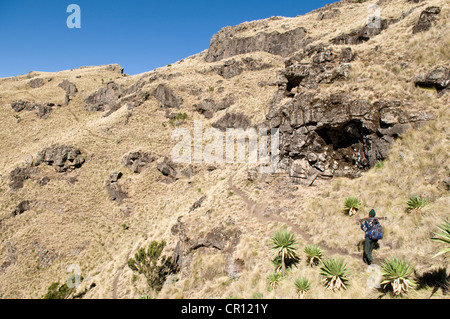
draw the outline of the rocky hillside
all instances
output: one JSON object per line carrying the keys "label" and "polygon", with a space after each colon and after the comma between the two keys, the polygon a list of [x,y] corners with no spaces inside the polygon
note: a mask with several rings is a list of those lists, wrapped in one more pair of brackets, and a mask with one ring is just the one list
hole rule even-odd
{"label": "rocky hillside", "polygon": [[[385,237],[373,253],[378,266],[387,258],[402,258],[414,269],[412,278],[416,284],[404,298],[448,298],[449,254],[431,258],[445,246],[430,239],[449,215],[450,161],[450,61],[448,28],[450,9],[445,0],[395,0],[363,1],[343,0],[295,18],[276,17],[225,27],[212,37],[209,49],[168,66],[134,76],[127,75],[119,65],[90,66],[53,73],[34,71],[22,76],[0,79],[1,144],[0,169],[0,291],[1,298],[43,298],[53,283],[63,284],[74,272],[83,279],[71,297],[93,298],[298,298],[293,281],[304,275],[312,283],[308,298],[391,298],[393,294],[367,285],[375,273],[362,262],[363,233],[356,222],[372,209],[389,220],[383,222]],[[212,128],[224,134],[227,129],[268,129],[270,138],[279,131],[279,164],[271,175],[260,171],[266,165],[249,161],[194,161],[197,147],[210,151],[211,140],[205,137],[198,145],[190,138],[188,148],[193,150],[191,160],[178,163],[171,155],[177,140],[172,134],[180,130],[193,136],[200,122],[202,132]],[[178,271],[169,273],[158,292],[148,288],[146,278],[127,265],[130,258],[153,241],[166,241],[163,254],[171,257]],[[321,246],[325,257],[344,258],[351,272],[347,289],[333,292],[322,285],[319,268],[308,267],[303,250],[309,243]],[[300,261],[288,269],[287,275],[273,290],[265,279],[275,271],[271,238],[281,228],[295,233]],[[344,199],[355,196],[363,204],[354,217],[343,212]],[[429,203],[420,211],[408,211],[407,201],[414,196],[422,196]]]}

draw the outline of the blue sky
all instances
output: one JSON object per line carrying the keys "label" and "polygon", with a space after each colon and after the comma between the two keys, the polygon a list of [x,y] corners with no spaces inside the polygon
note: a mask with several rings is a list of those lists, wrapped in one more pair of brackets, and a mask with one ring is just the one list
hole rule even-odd
{"label": "blue sky", "polygon": [[[86,66],[118,63],[125,68],[124,72],[132,75],[146,72],[177,61],[207,49],[209,45],[211,37],[223,27],[249,21],[276,16],[292,17],[306,13],[335,0],[302,1],[298,0],[271,1],[265,0],[231,0],[227,1],[203,0],[173,0],[169,1],[135,0],[124,1],[110,0],[0,0],[0,78],[24,74],[30,71],[40,71],[53,72]],[[77,4],[81,9],[81,29],[69,29],[65,23],[70,14],[65,11],[70,4]]]}

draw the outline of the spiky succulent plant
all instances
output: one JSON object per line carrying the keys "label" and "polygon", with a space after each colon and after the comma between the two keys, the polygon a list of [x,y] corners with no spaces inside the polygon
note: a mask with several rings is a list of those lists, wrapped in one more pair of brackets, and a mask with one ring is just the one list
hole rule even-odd
{"label": "spiky succulent plant", "polygon": [[346,264],[343,259],[331,258],[333,259],[324,260],[321,268],[320,274],[323,278],[322,283],[330,290],[334,292],[342,288],[346,289],[349,280],[350,272],[348,269]]}
{"label": "spiky succulent plant", "polygon": [[415,286],[415,285],[410,278],[414,270],[409,266],[407,262],[397,258],[393,258],[391,259],[387,259],[383,262],[381,266],[382,270],[382,275],[384,279],[381,284],[385,290],[389,285],[393,290],[394,295],[398,296],[407,293],[408,289]]}
{"label": "spiky succulent plant", "polygon": [[422,208],[426,206],[429,202],[427,199],[420,196],[413,196],[407,201],[408,210],[410,213],[415,212],[420,212]]}
{"label": "spiky succulent plant", "polygon": [[272,249],[276,251],[277,255],[281,257],[282,272],[283,276],[286,274],[286,259],[289,259],[291,261],[296,261],[300,259],[296,252],[297,245],[297,241],[293,233],[291,233],[286,230],[278,230],[272,238]]}
{"label": "spiky succulent plant", "polygon": [[[442,233],[435,232],[433,233],[439,237],[437,237],[431,238],[431,240],[449,245],[450,245],[450,222],[444,219],[444,223],[440,226],[438,227],[441,232],[442,230]],[[450,246],[447,246],[447,247],[443,249],[437,254],[432,258],[442,255],[442,254],[450,252]]]}
{"label": "spiky succulent plant", "polygon": [[305,247],[304,251],[307,257],[307,261],[310,266],[313,267],[318,265],[322,259],[323,257],[323,253],[321,249],[318,245],[312,244],[310,244]]}
{"label": "spiky succulent plant", "polygon": [[305,296],[309,291],[311,287],[311,283],[310,283],[309,279],[308,279],[304,277],[300,277],[295,280],[294,284],[296,288],[298,295],[300,299],[304,299]]}
{"label": "spiky succulent plant", "polygon": [[344,211],[345,211],[351,216],[355,214],[358,209],[362,207],[361,203],[358,198],[350,196],[345,199],[344,206]]}

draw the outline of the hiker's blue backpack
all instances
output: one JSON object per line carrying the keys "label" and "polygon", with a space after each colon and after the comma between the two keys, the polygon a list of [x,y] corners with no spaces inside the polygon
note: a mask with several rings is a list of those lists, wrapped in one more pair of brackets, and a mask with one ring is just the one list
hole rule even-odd
{"label": "hiker's blue backpack", "polygon": [[370,233],[370,239],[375,240],[379,240],[383,239],[383,228],[380,223],[376,223],[373,227]]}

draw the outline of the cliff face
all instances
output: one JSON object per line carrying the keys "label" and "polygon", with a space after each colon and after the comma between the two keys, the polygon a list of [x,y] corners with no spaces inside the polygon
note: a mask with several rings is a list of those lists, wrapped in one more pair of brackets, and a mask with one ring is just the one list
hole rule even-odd
{"label": "cliff face", "polygon": [[307,30],[303,27],[301,27],[281,33],[277,31],[268,32],[262,31],[253,36],[246,36],[240,37],[238,28],[229,27],[222,30],[212,38],[210,46],[205,57],[205,61],[210,62],[214,62],[242,54],[254,52],[265,52],[286,57],[299,50],[312,41],[307,35]]}
{"label": "cliff face", "polygon": [[[267,290],[266,276],[275,270],[268,241],[276,230],[287,227],[295,233],[301,251],[307,243],[320,244],[328,256],[340,255],[348,259],[357,273],[364,270],[360,256],[361,232],[350,217],[341,212],[344,198],[357,195],[363,204],[358,217],[365,217],[373,207],[390,221],[386,238],[375,253],[378,260],[388,257],[404,257],[415,261],[417,277],[426,278],[437,267],[449,270],[444,258],[432,259],[426,254],[438,248],[428,238],[440,221],[448,217],[449,91],[450,84],[448,23],[450,12],[445,0],[415,0],[357,1],[345,0],[294,18],[277,17],[226,27],[213,36],[208,50],[167,66],[135,76],[126,75],[118,64],[88,67],[52,73],[38,72],[0,80],[1,147],[0,166],[0,295],[4,298],[41,298],[53,282],[65,282],[69,268],[78,267],[84,279],[77,292],[86,298],[136,298],[152,293],[145,281],[127,266],[127,260],[153,240],[166,240],[164,254],[173,258],[180,271],[168,277],[159,295],[152,297],[171,298],[251,298],[257,293],[269,297],[297,298],[290,279],[306,274],[316,279],[316,270],[299,263],[275,292]],[[255,128],[278,129],[280,162],[276,174],[260,174],[261,163],[196,162],[192,156],[182,163],[172,160],[174,146],[182,140],[194,154],[198,147],[205,154],[213,148],[229,128],[248,130]],[[407,200],[416,194],[428,198],[431,203],[421,216],[405,213]],[[374,298],[365,288],[366,278],[357,274],[345,297]],[[314,298],[336,297],[318,284],[310,290]],[[196,145],[193,137],[199,122],[203,139]],[[416,291],[418,298],[429,298],[430,290]],[[204,132],[215,127],[213,139]]]}

